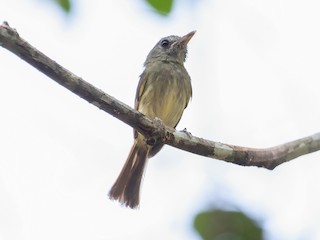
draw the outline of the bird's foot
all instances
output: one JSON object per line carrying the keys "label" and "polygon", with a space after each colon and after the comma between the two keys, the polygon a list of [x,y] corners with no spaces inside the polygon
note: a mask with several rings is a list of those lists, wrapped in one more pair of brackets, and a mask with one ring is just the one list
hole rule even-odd
{"label": "bird's foot", "polygon": [[191,132],[187,131],[187,130],[185,127],[181,132],[185,133],[189,138],[192,138],[192,136]]}
{"label": "bird's foot", "polygon": [[158,143],[162,141],[164,133],[165,133],[164,128],[165,130],[166,126],[163,121],[159,118],[156,117],[152,120],[154,120],[154,124],[156,128],[156,129],[146,141],[147,144],[152,146],[157,144]]}

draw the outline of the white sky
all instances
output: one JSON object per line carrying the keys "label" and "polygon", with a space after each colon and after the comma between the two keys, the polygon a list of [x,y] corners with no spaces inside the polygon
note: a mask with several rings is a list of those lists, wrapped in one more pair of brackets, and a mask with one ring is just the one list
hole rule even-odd
{"label": "white sky", "polygon": [[[149,162],[143,185],[140,210],[133,211],[108,200],[107,193],[119,173],[132,144],[132,131],[129,127],[72,94],[6,50],[0,48],[1,93],[0,98],[0,239],[100,239],[180,239],[195,240],[200,239],[191,227],[196,213],[214,206],[240,209],[263,222],[267,239],[320,239],[320,196],[319,153],[311,154],[280,166],[273,171],[241,167],[202,157],[167,147]],[[142,65],[149,51],[160,38],[171,34],[182,35],[194,30],[198,30],[189,46],[189,55],[186,66],[192,79],[194,96],[179,125],[179,129],[187,128],[192,134],[217,141],[249,147],[268,147],[318,132],[320,120],[319,72],[320,58],[320,2],[315,0],[304,1],[290,0],[257,0],[177,1],[173,12],[169,18],[158,17],[143,1],[76,1],[75,13],[67,18],[53,5],[37,0],[0,0],[0,21],[6,21],[19,32],[22,37],[49,56],[76,74],[132,107],[139,74],[143,71]]]}

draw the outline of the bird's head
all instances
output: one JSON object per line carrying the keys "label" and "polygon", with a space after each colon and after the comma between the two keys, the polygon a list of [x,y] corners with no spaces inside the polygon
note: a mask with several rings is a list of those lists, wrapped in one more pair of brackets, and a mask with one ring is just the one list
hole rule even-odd
{"label": "bird's head", "polygon": [[186,58],[187,54],[187,45],[188,43],[195,33],[195,31],[193,31],[189,33],[182,37],[177,36],[173,35],[160,39],[160,40],[149,53],[145,62],[145,65],[152,62],[159,61],[176,62],[182,64],[183,64]]}

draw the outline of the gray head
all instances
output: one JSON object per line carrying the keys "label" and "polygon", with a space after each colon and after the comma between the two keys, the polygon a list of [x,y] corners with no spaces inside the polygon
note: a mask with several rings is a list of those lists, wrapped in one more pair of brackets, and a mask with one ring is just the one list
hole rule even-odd
{"label": "gray head", "polygon": [[148,55],[146,60],[144,64],[146,66],[148,63],[156,61],[161,61],[176,62],[182,64],[183,64],[186,58],[187,52],[187,45],[188,43],[195,33],[195,31],[193,31],[182,37],[172,35],[167,37],[162,38],[154,47],[150,52]]}

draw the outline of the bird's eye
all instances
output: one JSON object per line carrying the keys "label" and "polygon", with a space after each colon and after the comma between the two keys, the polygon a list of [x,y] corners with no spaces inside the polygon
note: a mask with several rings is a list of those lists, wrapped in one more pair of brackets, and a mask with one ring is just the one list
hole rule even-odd
{"label": "bird's eye", "polygon": [[165,48],[169,46],[169,41],[166,39],[165,39],[161,41],[161,46]]}

